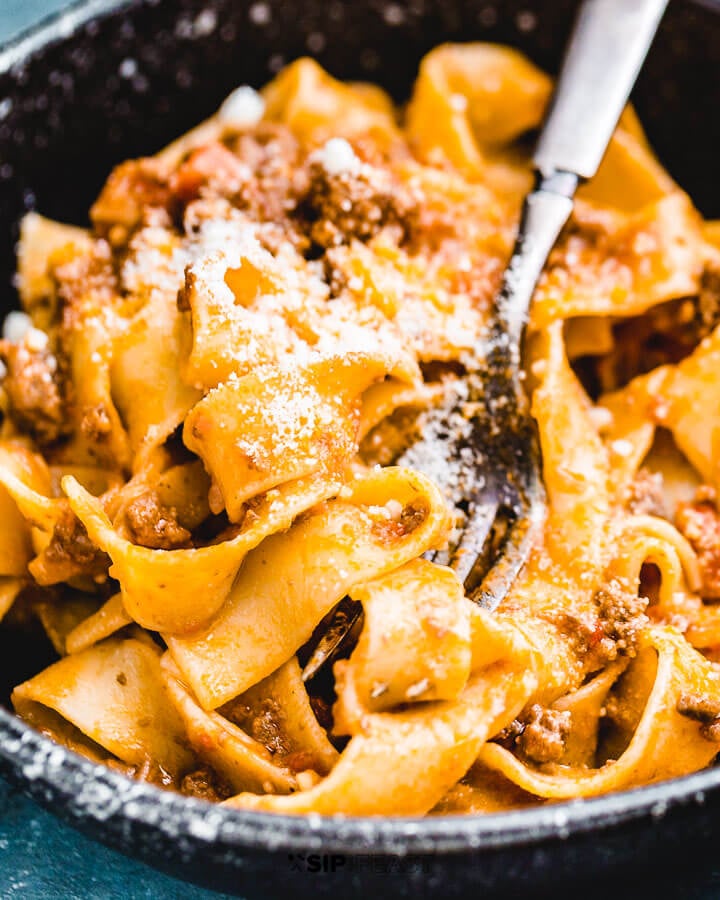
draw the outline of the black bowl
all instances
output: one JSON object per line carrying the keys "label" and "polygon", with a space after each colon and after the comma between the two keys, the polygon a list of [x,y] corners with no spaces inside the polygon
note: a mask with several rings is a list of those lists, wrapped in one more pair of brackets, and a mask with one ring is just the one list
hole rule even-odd
{"label": "black bowl", "polygon": [[[79,224],[113,163],[153,151],[214,110],[223,97],[240,82],[261,86],[282,64],[310,51],[338,77],[378,80],[400,100],[406,95],[421,55],[442,40],[484,39],[514,44],[551,72],[556,69],[576,4],[573,0],[497,0],[384,2],[380,0],[308,0],[300,5],[274,0],[144,0],[86,0],[0,51],[0,313],[17,305],[11,284],[18,219],[29,208]],[[642,868],[684,864],[714,852],[720,838],[720,769],[600,798],[494,815],[424,819],[290,817],[215,808],[132,781],[56,746],[0,707],[0,772],[76,827],[114,847],[182,877],[233,893],[306,896],[462,896],[469,891],[534,894],[630,870],[638,880]],[[720,181],[714,174],[720,137],[720,1],[673,0],[633,98],[659,156],[706,215],[720,215]],[[51,652],[41,639],[0,628],[0,696],[48,661]]]}

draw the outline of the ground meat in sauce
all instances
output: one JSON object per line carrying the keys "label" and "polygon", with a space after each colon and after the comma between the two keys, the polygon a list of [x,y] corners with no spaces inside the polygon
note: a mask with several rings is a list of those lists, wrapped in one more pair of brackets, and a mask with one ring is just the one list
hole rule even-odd
{"label": "ground meat in sauce", "polygon": [[176,509],[161,505],[155,492],[149,492],[133,500],[125,509],[125,521],[133,543],[153,549],[171,550],[190,546],[192,534],[178,523]]}
{"label": "ground meat in sauce", "polygon": [[374,522],[372,526],[372,534],[378,540],[385,543],[390,543],[402,538],[416,530],[427,519],[428,509],[424,504],[416,503],[411,503],[403,507],[399,518],[382,518]]}
{"label": "ground meat in sauce", "polygon": [[551,622],[564,633],[573,638],[578,655],[582,657],[588,672],[596,671],[620,656],[632,656],[636,654],[639,635],[648,622],[646,611],[649,601],[647,597],[641,596],[629,584],[618,578],[612,578],[595,593],[596,617],[581,617],[566,613],[553,616]]}
{"label": "ground meat in sauce", "polygon": [[58,372],[58,365],[55,356],[46,349],[35,351],[22,344],[12,344],[8,342],[0,342],[0,355],[8,372],[2,382],[9,404],[8,412],[11,419],[18,429],[30,434],[41,446],[51,445],[69,435],[68,414]]}
{"label": "ground meat in sauce", "polygon": [[110,564],[110,558],[92,543],[84,526],[71,510],[67,507],[62,512],[56,524],[50,541],[40,557],[42,567],[46,576],[54,581],[64,581],[76,575],[84,574],[94,577],[106,574]]}
{"label": "ground meat in sauce", "polygon": [[543,763],[556,762],[561,759],[565,750],[565,743],[571,727],[571,711],[562,711],[545,708],[538,704],[533,704],[521,721],[520,733],[516,739],[516,746],[521,755],[535,763]]}
{"label": "ground meat in sauce", "polygon": [[298,196],[303,194],[307,186],[308,176],[306,171],[299,163],[299,145],[291,131],[281,126],[263,123],[251,134],[239,135],[233,150],[254,175],[244,184],[235,200],[238,206],[262,222],[282,223],[292,230],[287,215],[295,208]]}
{"label": "ground meat in sauce", "polygon": [[676,708],[678,713],[701,723],[701,734],[708,740],[715,742],[720,742],[720,700],[706,695],[690,693],[683,693],[678,700]]}
{"label": "ground meat in sauce", "polygon": [[282,710],[277,702],[269,698],[262,700],[258,706],[245,703],[240,698],[227,704],[219,710],[221,714],[262,744],[273,754],[285,755],[290,751],[282,735]]}
{"label": "ground meat in sauce", "polygon": [[417,218],[417,202],[406,187],[393,179],[389,171],[364,165],[359,171],[329,174],[320,163],[311,163],[309,185],[305,196],[299,205],[299,215],[308,221],[311,237],[314,243],[326,249],[348,243],[354,238],[365,242],[387,226],[398,226],[401,240],[406,240],[412,232]]}
{"label": "ground meat in sauce", "polygon": [[702,580],[701,595],[708,599],[720,599],[720,518],[718,514],[716,494],[710,487],[699,488],[693,503],[679,503],[676,515],[676,526],[689,542],[697,555]]}
{"label": "ground meat in sauce", "polygon": [[227,145],[217,142],[199,148],[191,153],[170,178],[170,187],[183,203],[190,202],[201,196],[207,199],[222,197],[230,200],[235,207],[242,210],[258,222],[282,224],[286,241],[299,238],[287,216],[307,187],[307,174],[299,162],[299,145],[288,128],[270,123],[262,123],[251,133],[243,133]]}
{"label": "ground meat in sauce", "polygon": [[598,617],[605,636],[613,642],[616,653],[634,654],[639,633],[647,624],[648,620],[645,612],[649,601],[646,597],[638,596],[635,590],[618,578],[613,578],[596,593],[595,600],[598,605]]}
{"label": "ground meat in sauce", "polygon": [[107,441],[112,431],[112,423],[106,407],[102,404],[86,409],[83,414],[80,425],[80,431],[87,440],[92,443],[99,444]]}
{"label": "ground meat in sauce", "polygon": [[628,489],[626,499],[626,507],[629,512],[635,515],[641,515],[645,514],[663,517],[667,517],[667,512],[664,501],[663,480],[661,473],[653,473],[646,469],[640,469]]}
{"label": "ground meat in sauce", "polygon": [[219,774],[209,767],[201,767],[184,776],[180,785],[180,792],[184,795],[212,802],[221,802],[227,799],[236,792]]}

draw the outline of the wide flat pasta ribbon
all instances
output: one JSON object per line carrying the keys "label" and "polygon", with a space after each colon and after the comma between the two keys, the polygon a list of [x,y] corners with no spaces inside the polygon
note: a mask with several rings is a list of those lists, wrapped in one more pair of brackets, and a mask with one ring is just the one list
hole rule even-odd
{"label": "wide flat pasta ribbon", "polygon": [[20,442],[2,441],[0,445],[0,520],[2,524],[0,535],[0,576],[27,576],[27,567],[33,555],[31,524],[49,524],[54,521],[50,500],[47,504],[39,503],[42,509],[37,511],[36,520],[26,514],[35,512],[33,499],[39,496],[38,491],[50,493],[50,477],[45,462]]}
{"label": "wide flat pasta ribbon", "polygon": [[443,45],[430,52],[422,61],[407,113],[407,134],[422,158],[430,162],[439,155],[451,163],[467,176],[481,179],[493,187],[509,190],[519,198],[529,185],[529,167],[514,165],[497,153],[503,146],[539,123],[551,90],[551,80],[516,50],[483,43],[471,43],[464,45]]}
{"label": "wide flat pasta ribbon", "polygon": [[[341,667],[343,684],[354,681],[353,692],[365,710],[379,712],[409,702],[456,699],[464,688],[470,673],[471,659],[470,607],[455,573],[451,570],[417,558],[382,577],[354,586],[349,595],[363,604],[364,626],[350,662],[335,664],[336,679]],[[335,732],[346,734],[351,727],[347,721],[341,726],[338,720],[343,718],[335,707]]]}
{"label": "wide flat pasta ribbon", "polygon": [[132,619],[125,610],[122,601],[122,595],[118,593],[112,596],[99,608],[75,624],[65,637],[64,648],[67,653],[75,653],[80,652],[109,637],[126,626],[132,624]]}
{"label": "wide flat pasta ribbon", "polygon": [[[446,508],[437,488],[427,478],[409,469],[390,468],[372,471],[350,483],[342,496],[308,513],[283,534],[269,536],[246,559],[225,604],[207,630],[187,637],[166,637],[171,654],[203,707],[217,708],[274,671],[308,640],[317,624],[354,585],[397,568],[443,540],[448,524]],[[398,509],[397,518],[392,518],[387,503]]]}
{"label": "wide flat pasta ribbon", "polygon": [[201,392],[182,381],[178,368],[178,359],[187,342],[182,330],[187,324],[177,309],[176,291],[170,294],[154,291],[147,303],[115,341],[110,369],[111,390],[115,404],[127,427],[128,439],[133,457],[133,471],[138,472],[147,466],[147,456],[157,447],[162,444],[183,421],[192,407],[202,396]]}
{"label": "wide flat pasta ribbon", "polygon": [[[525,640],[510,626],[494,621],[483,611],[472,609],[474,659],[472,673],[465,688],[456,700],[423,703],[391,712],[361,713],[362,703],[358,698],[345,697],[345,704],[358,706],[358,712],[350,717],[360,725],[331,773],[314,787],[285,797],[244,793],[226,801],[226,805],[284,813],[308,813],[359,815],[420,815],[432,808],[471,765],[484,741],[510,721],[521,709],[536,683],[532,654]],[[352,691],[352,681],[345,690]]]}
{"label": "wide flat pasta ribbon", "polygon": [[457,272],[458,263],[469,269],[472,261],[468,254],[461,260],[449,260],[444,270],[436,266],[432,271],[424,258],[411,256],[391,244],[378,239],[365,245],[357,241],[330,251],[328,255],[335,269],[346,281],[348,291],[359,306],[374,305],[395,324],[422,361],[458,359],[472,348],[484,322],[484,310],[475,305],[466,291],[449,289]]}
{"label": "wide flat pasta ribbon", "polygon": [[173,777],[181,773],[191,764],[192,756],[186,745],[184,728],[173,706],[168,703],[161,677],[159,648],[143,640],[111,638],[86,650],[65,657],[14,690],[12,700],[18,714],[42,720],[42,708],[48,708],[66,719],[93,741],[124,762],[135,766],[158,765]]}
{"label": "wide flat pasta ribbon", "polygon": [[357,450],[361,394],[373,383],[383,378],[393,366],[385,360],[364,354],[348,354],[341,358],[322,359],[306,366],[259,370],[239,378],[233,378],[216,388],[194,407],[185,420],[183,435],[185,445],[202,458],[222,496],[224,506],[231,521],[241,520],[247,500],[285,483],[312,476],[335,479],[346,469]]}
{"label": "wide flat pasta ribbon", "polygon": [[583,224],[581,206],[575,212],[578,228],[570,230],[551,255],[534,297],[531,315],[531,327],[539,328],[558,318],[577,316],[637,315],[657,304],[675,298],[690,296],[697,292],[703,265],[703,248],[698,215],[686,194],[676,191],[629,215],[599,215],[587,210],[588,225]]}
{"label": "wide flat pasta ribbon", "polygon": [[647,702],[627,748],[617,760],[610,760],[598,769],[550,766],[543,771],[530,768],[498,744],[485,744],[478,758],[485,765],[500,772],[511,781],[528,792],[552,799],[586,797],[687,774],[707,766],[718,753],[718,745],[701,734],[701,722],[678,711],[678,705],[685,694],[711,698],[717,703],[720,698],[720,675],[715,666],[707,661],[674,630],[652,627],[648,633],[645,645],[657,654],[657,665],[654,672],[646,666],[638,667],[642,682],[633,684],[633,662],[626,674],[626,691],[636,694],[648,692]]}
{"label": "wide flat pasta ribbon", "polygon": [[0,576],[0,622],[12,607],[18,595],[25,585],[24,579],[7,576]]}
{"label": "wide flat pasta ribbon", "polygon": [[389,95],[375,85],[341,83],[333,78],[315,62],[308,58],[300,58],[286,68],[261,91],[265,102],[265,120],[281,122],[287,125],[303,140],[314,143],[341,135],[345,137],[363,135],[372,130],[376,139],[381,141],[383,133],[391,139],[397,132],[394,107]]}
{"label": "wide flat pasta ribbon", "polygon": [[315,483],[302,480],[270,493],[258,501],[253,513],[232,537],[203,547],[173,550],[155,550],[133,544],[114,530],[100,502],[81,487],[75,479],[68,477],[63,482],[71,507],[86,529],[92,541],[109,555],[113,562],[112,575],[120,582],[125,609],[135,621],[147,628],[174,635],[192,631],[210,620],[223,605],[230,592],[234,578],[246,554],[268,535],[289,527],[296,516],[312,505],[336,493],[340,485],[325,479]]}

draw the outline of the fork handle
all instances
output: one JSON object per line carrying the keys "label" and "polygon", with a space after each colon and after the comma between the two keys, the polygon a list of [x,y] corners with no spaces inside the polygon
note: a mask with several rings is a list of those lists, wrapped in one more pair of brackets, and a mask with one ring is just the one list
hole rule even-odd
{"label": "fork handle", "polygon": [[499,356],[510,360],[512,366],[518,369],[521,338],[536,285],[551,251],[573,208],[573,198],[578,182],[574,175],[567,173],[556,173],[547,178],[538,178],[537,186],[524,200],[516,242],[496,299],[496,314],[491,327],[496,333],[491,336],[494,343],[500,342]]}
{"label": "fork handle", "polygon": [[[555,90],[533,157],[538,179],[535,189],[525,199],[516,244],[497,299],[494,342],[503,341],[503,333],[510,339],[504,357],[519,367],[519,346],[535,286],[550,252],[572,210],[572,199],[580,180],[592,177],[599,167],[669,0],[584,0],[573,29]],[[498,352],[498,359],[503,362],[503,352]]]}
{"label": "fork handle", "polygon": [[654,36],[669,0],[584,0],[571,36],[553,98],[534,155],[535,166],[544,177],[556,171],[570,172],[586,179],[592,177],[598,168]]}

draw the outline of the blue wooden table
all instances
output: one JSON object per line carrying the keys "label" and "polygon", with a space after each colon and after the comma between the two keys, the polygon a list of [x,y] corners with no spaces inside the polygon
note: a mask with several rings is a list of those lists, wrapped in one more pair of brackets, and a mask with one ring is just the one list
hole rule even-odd
{"label": "blue wooden table", "polygon": [[[14,791],[0,779],[0,900],[105,900],[110,897],[132,900],[222,900],[223,895],[203,890],[170,878],[87,839],[39,808],[35,803]],[[662,897],[716,900],[720,897],[720,848],[716,858],[706,860],[707,864],[675,878],[664,878],[662,885],[652,884],[646,880],[639,884],[629,885],[627,891],[613,890],[613,900],[641,900]],[[0,0],[0,43],[45,15],[68,5],[68,0]],[[584,900],[591,900],[586,892]]]}
{"label": "blue wooden table", "polygon": [[0,779],[0,899],[5,900],[55,900],[104,900],[111,897],[132,900],[217,900],[223,896],[179,882],[87,839],[39,808],[35,803],[14,791]]}

